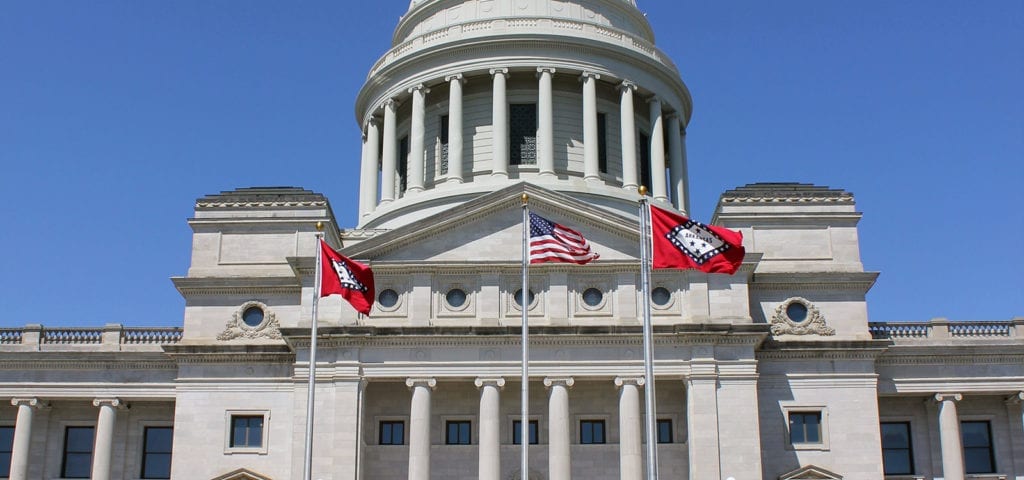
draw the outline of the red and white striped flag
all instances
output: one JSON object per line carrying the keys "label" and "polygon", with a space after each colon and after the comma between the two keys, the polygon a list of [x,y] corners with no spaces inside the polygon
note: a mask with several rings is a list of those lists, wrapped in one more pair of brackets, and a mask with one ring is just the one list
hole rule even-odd
{"label": "red and white striped flag", "polygon": [[548,220],[531,212],[529,216],[530,226],[530,247],[529,251],[530,263],[559,262],[585,264],[600,257],[597,253],[592,252],[589,242],[578,232]]}

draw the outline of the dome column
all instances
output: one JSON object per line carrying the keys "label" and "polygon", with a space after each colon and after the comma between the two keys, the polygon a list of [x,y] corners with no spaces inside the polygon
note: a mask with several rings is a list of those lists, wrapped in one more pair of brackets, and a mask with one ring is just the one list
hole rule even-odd
{"label": "dome column", "polygon": [[667,116],[668,124],[667,131],[669,148],[670,190],[674,206],[678,210],[688,213],[687,188],[687,177],[685,147],[685,132],[680,129],[680,117],[678,113],[674,113]]}
{"label": "dome column", "polygon": [[668,201],[666,175],[665,143],[663,117],[661,100],[655,96],[648,100],[650,111],[650,160],[652,191],[655,200]]}
{"label": "dome column", "polygon": [[506,90],[506,82],[508,74],[508,68],[498,68],[489,70],[493,78],[492,135],[492,155],[493,159],[492,176],[502,178],[508,178],[509,153],[509,139],[508,110]]}
{"label": "dome column", "polygon": [[620,95],[620,114],[622,157],[622,174],[623,188],[634,192],[638,186],[637,157],[636,134],[633,94],[637,87],[633,82],[625,81],[619,85]]}
{"label": "dome column", "polygon": [[464,82],[462,73],[449,76],[445,79],[450,85],[449,96],[448,141],[448,168],[447,181],[454,183],[463,183],[463,97],[462,86]]}
{"label": "dome column", "polygon": [[554,176],[554,133],[552,77],[556,70],[550,67],[537,67],[539,79],[538,94],[538,136],[537,141],[539,173],[543,176]]}
{"label": "dome column", "polygon": [[583,83],[583,127],[584,149],[584,180],[600,180],[598,136],[598,118],[597,105],[596,82],[600,79],[600,75],[590,72],[585,72],[580,76]]}
{"label": "dome column", "polygon": [[395,198],[396,190],[396,172],[398,156],[396,113],[398,102],[393,99],[388,99],[383,104],[384,113],[383,132],[384,138],[382,152],[382,172],[380,205],[392,202]]}
{"label": "dome column", "polygon": [[373,212],[376,206],[378,191],[378,169],[380,136],[376,119],[372,117],[365,123],[363,138],[363,147],[361,161],[359,208],[360,216],[364,217]]}
{"label": "dome column", "polygon": [[409,89],[412,96],[412,114],[410,130],[410,149],[407,168],[408,184],[409,193],[423,191],[424,175],[425,98],[429,91],[422,83]]}

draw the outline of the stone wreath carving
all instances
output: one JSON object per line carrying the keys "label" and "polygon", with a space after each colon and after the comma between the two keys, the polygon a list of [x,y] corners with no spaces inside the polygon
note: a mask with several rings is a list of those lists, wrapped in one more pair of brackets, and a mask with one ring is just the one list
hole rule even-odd
{"label": "stone wreath carving", "polygon": [[[227,324],[225,330],[218,334],[217,340],[226,341],[238,339],[264,339],[277,340],[282,338],[281,334],[279,330],[280,326],[275,314],[269,307],[261,302],[255,301],[244,302],[233,314],[232,318]],[[264,314],[264,319],[260,324],[254,327],[246,324],[243,320],[243,313],[253,306],[262,310]]]}
{"label": "stone wreath carving", "polygon": [[[830,336],[835,335],[835,329],[828,326],[820,311],[807,300],[800,297],[791,297],[777,307],[771,320],[771,334],[775,336],[782,335],[813,335]],[[790,318],[788,312],[792,304],[801,304],[806,310],[806,318],[800,321]]]}

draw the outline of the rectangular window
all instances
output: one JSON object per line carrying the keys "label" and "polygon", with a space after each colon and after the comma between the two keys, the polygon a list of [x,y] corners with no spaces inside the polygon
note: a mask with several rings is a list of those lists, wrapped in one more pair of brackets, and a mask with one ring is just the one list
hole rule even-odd
{"label": "rectangular window", "polygon": [[604,420],[580,420],[580,444],[605,444],[605,424]]}
{"label": "rectangular window", "polygon": [[0,426],[0,478],[8,478],[13,447],[14,426]]}
{"label": "rectangular window", "polygon": [[[529,444],[539,444],[538,431],[538,420],[531,420],[528,422],[529,436]],[[513,439],[513,444],[517,445],[521,444],[521,420],[514,420],[512,425]]]}
{"label": "rectangular window", "polygon": [[471,442],[471,421],[448,421],[446,424],[446,444],[451,445],[469,445]]}
{"label": "rectangular window", "polygon": [[960,423],[966,473],[972,474],[995,473],[995,464],[992,445],[991,429],[989,421],[964,421]]}
{"label": "rectangular window", "polygon": [[404,445],[404,421],[381,421],[379,425],[379,445]]}
{"label": "rectangular window", "polygon": [[68,426],[65,430],[65,434],[61,474],[62,478],[89,478],[91,473],[94,433],[94,426],[82,427]]}
{"label": "rectangular window", "polygon": [[641,185],[647,187],[648,191],[650,191],[652,187],[651,165],[650,164],[651,161],[650,138],[645,134],[641,132],[637,135],[638,141],[639,153],[638,157],[639,161],[639,169]]}
{"label": "rectangular window", "polygon": [[673,425],[671,419],[657,419],[657,443],[661,443],[668,444],[673,443]]}
{"label": "rectangular window", "polygon": [[794,445],[810,443],[817,444],[822,442],[822,436],[821,421],[822,415],[820,411],[818,412],[789,412],[790,443]]}
{"label": "rectangular window", "polygon": [[509,128],[510,140],[510,165],[535,165],[537,161],[537,146],[536,142],[537,124],[536,104],[509,104],[510,120]]}
{"label": "rectangular window", "polygon": [[598,137],[598,153],[599,171],[602,173],[608,173],[607,139],[606,121],[607,115],[604,113],[598,113],[597,117]]}
{"label": "rectangular window", "polygon": [[237,415],[231,417],[231,436],[229,446],[233,448],[258,448],[262,447],[263,437],[264,419],[264,415]]}
{"label": "rectangular window", "polygon": [[408,159],[410,151],[410,144],[409,137],[405,136],[400,139],[398,164],[396,170],[398,177],[398,194],[401,194],[405,192],[407,188],[407,180],[408,176],[407,172],[408,166]]}
{"label": "rectangular window", "polygon": [[913,457],[910,436],[910,422],[882,422],[881,426],[882,446],[884,473],[888,475],[909,475],[914,473],[913,462]]}
{"label": "rectangular window", "polygon": [[441,115],[439,123],[439,142],[440,146],[439,157],[440,173],[443,175],[448,173],[449,145],[449,115]]}
{"label": "rectangular window", "polygon": [[173,432],[172,427],[146,427],[144,431],[142,467],[141,478],[146,479],[170,479]]}

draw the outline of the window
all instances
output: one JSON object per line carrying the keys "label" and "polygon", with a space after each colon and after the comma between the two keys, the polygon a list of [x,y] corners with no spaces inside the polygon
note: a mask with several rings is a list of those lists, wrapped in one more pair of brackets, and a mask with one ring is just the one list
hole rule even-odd
{"label": "window", "polygon": [[381,421],[379,425],[379,445],[404,445],[404,421]]}
{"label": "window", "polygon": [[995,463],[993,453],[990,423],[986,421],[962,421],[961,426],[961,432],[965,466],[966,473],[995,473]]}
{"label": "window", "polygon": [[[529,434],[529,444],[539,444],[538,431],[538,420],[531,420],[528,422]],[[512,425],[513,439],[513,444],[517,445],[521,444],[521,420],[514,420]]]}
{"label": "window", "polygon": [[469,445],[471,442],[471,421],[463,421],[446,421],[446,444],[451,445]]}
{"label": "window", "polygon": [[671,419],[657,419],[657,443],[661,444],[662,443],[666,444],[673,443],[673,424]]}
{"label": "window", "polygon": [[236,415],[231,417],[231,434],[229,446],[233,448],[259,448],[263,446],[264,415]]}
{"label": "window", "polygon": [[68,426],[65,430],[65,435],[62,466],[62,478],[89,478],[91,474],[92,456],[94,433],[94,427]]}
{"label": "window", "polygon": [[789,426],[790,440],[791,444],[803,444],[807,443],[816,444],[822,443],[821,412],[789,412]]}
{"label": "window", "polygon": [[13,447],[14,426],[0,426],[0,477],[4,478],[8,478]]}
{"label": "window", "polygon": [[536,142],[537,122],[536,104],[509,104],[510,120],[509,131],[510,165],[535,165],[537,161],[537,146]]}
{"label": "window", "polygon": [[637,135],[638,140],[639,154],[638,156],[640,165],[639,164],[640,181],[642,186],[646,186],[649,192],[652,187],[651,164],[650,166],[651,158],[650,139],[648,135],[641,132]]}
{"label": "window", "polygon": [[598,137],[598,157],[599,171],[602,173],[608,173],[607,139],[606,122],[607,115],[604,113],[598,113],[597,117]]}
{"label": "window", "polygon": [[408,166],[408,159],[410,151],[410,141],[408,135],[400,139],[398,164],[396,170],[398,177],[398,193],[401,194],[405,192],[407,188],[407,180],[408,176],[407,172]]}
{"label": "window", "polygon": [[172,427],[145,427],[144,432],[142,467],[141,479],[170,479],[173,431]]}
{"label": "window", "polygon": [[913,457],[910,436],[910,422],[882,422],[881,426],[882,446],[884,473],[888,475],[906,475],[913,474]]}
{"label": "window", "polygon": [[605,424],[604,420],[580,420],[580,444],[605,444]]}
{"label": "window", "polygon": [[449,144],[449,115],[441,115],[439,122],[439,141],[440,149],[439,154],[440,174],[448,174]]}

